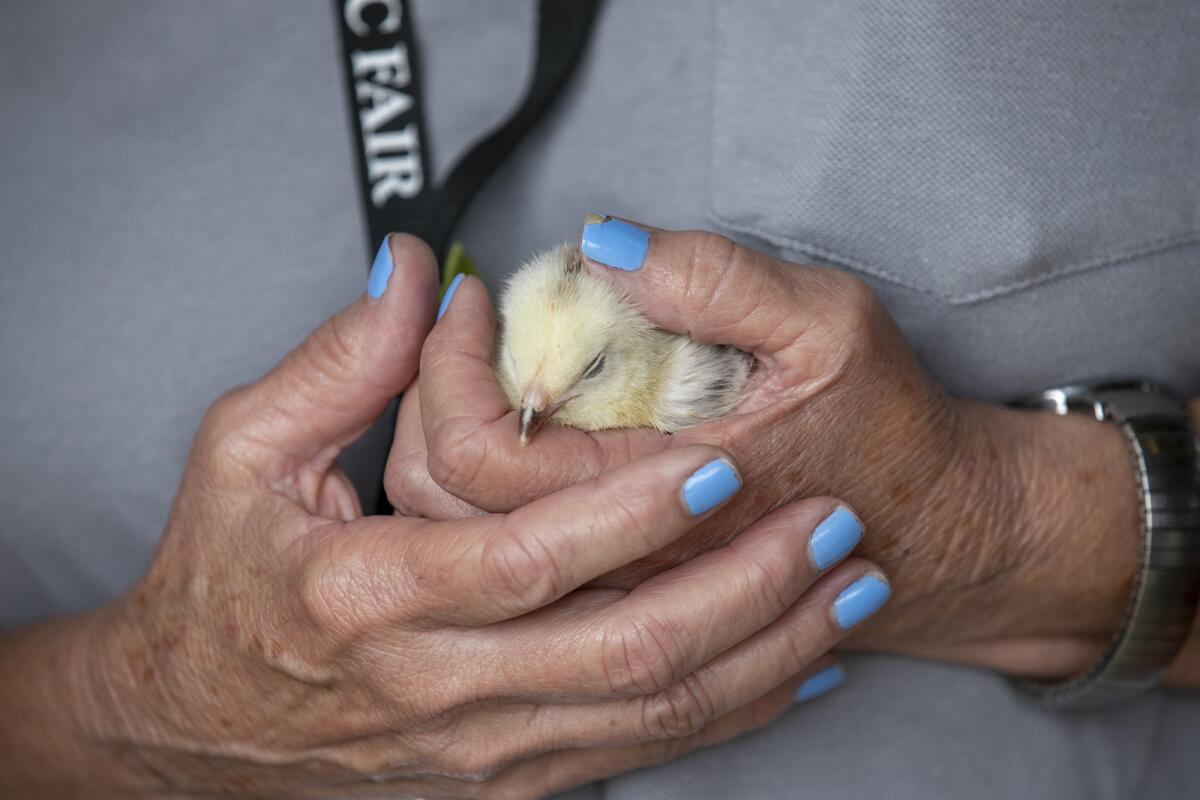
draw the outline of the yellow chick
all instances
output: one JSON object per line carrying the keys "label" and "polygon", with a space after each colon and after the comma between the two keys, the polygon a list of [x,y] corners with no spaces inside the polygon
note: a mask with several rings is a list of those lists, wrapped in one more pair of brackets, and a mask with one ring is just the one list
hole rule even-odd
{"label": "yellow chick", "polygon": [[521,444],[525,444],[547,420],[589,431],[630,427],[651,427],[666,433],[725,414],[740,403],[754,358],[734,347],[700,344],[683,335],[660,330],[639,313],[621,290],[584,268],[577,246],[568,242],[536,256],[512,275],[500,300],[501,333],[494,369],[512,408],[519,411]]}

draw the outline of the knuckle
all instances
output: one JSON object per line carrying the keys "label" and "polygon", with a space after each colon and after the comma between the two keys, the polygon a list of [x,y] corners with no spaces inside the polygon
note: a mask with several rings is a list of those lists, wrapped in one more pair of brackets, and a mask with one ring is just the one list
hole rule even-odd
{"label": "knuckle", "polygon": [[836,298],[835,306],[839,311],[841,325],[846,331],[859,334],[864,334],[870,331],[874,322],[878,317],[881,305],[875,293],[865,281],[858,277],[844,273],[837,273],[835,286]]}
{"label": "knuckle", "polygon": [[248,404],[250,389],[243,386],[227,391],[211,404],[204,416],[196,438],[196,450],[210,460],[222,461],[236,460],[247,444],[241,430],[250,414]]}
{"label": "knuckle", "polygon": [[727,237],[708,231],[697,231],[692,234],[692,248],[687,270],[684,296],[690,298],[699,309],[698,316],[702,316],[725,294],[724,287],[739,284],[744,266],[739,247]]}
{"label": "knuckle", "polygon": [[425,457],[421,454],[413,452],[390,460],[387,467],[384,485],[388,500],[394,508],[402,514],[410,516],[429,516],[428,512],[432,511],[430,479]]}
{"label": "knuckle", "polygon": [[218,397],[211,405],[205,415],[203,422],[204,427],[221,428],[231,426],[242,418],[249,390],[248,386],[239,386],[227,391]]}
{"label": "knuckle", "polygon": [[664,691],[675,683],[683,661],[683,649],[680,635],[652,617],[628,621],[614,632],[605,635],[602,641],[601,663],[609,690],[618,696],[647,695]]}
{"label": "knuckle", "polygon": [[336,382],[341,382],[346,376],[355,374],[355,366],[358,359],[357,349],[344,331],[337,316],[333,316],[320,326],[300,345],[299,352],[302,358],[307,361],[318,374]]}
{"label": "knuckle", "polygon": [[788,634],[784,641],[786,648],[781,655],[787,671],[795,673],[799,671],[830,650],[844,634],[838,627],[832,617],[818,601],[805,599],[795,613],[789,612],[787,622]]}
{"label": "knuckle", "polygon": [[779,338],[784,344],[796,338],[796,322],[790,315],[780,315],[781,289],[788,284],[781,282],[778,265],[774,260],[714,232],[700,231],[692,233],[689,265],[684,275],[683,295],[693,317],[702,321],[710,333],[719,336],[752,320],[765,331],[775,330],[770,338]]}
{"label": "knuckle", "polygon": [[420,357],[421,366],[419,371],[424,375],[438,374],[438,367],[448,355],[452,354],[457,345],[453,341],[452,337],[441,335],[435,330],[423,341]]}
{"label": "knuckle", "polygon": [[783,548],[779,548],[782,557],[778,559],[762,558],[749,558],[745,563],[744,570],[751,600],[758,607],[759,619],[775,619],[789,607],[794,595],[790,588],[794,582],[789,573],[796,571],[791,567],[798,562],[794,555]]}
{"label": "knuckle", "polygon": [[336,640],[348,640],[362,632],[367,623],[365,617],[366,607],[360,600],[362,593],[358,588],[357,570],[344,570],[337,554],[331,550],[337,544],[330,544],[319,549],[306,560],[301,572],[298,591],[301,607],[318,630]]}
{"label": "knuckle", "polygon": [[433,481],[447,491],[457,495],[467,491],[476,483],[488,456],[488,441],[481,431],[463,429],[464,425],[448,421],[437,426],[430,439],[426,468]]}
{"label": "knuckle", "polygon": [[648,740],[679,739],[696,734],[714,717],[716,707],[704,683],[696,674],[692,674],[666,690],[643,699],[641,722],[644,734]]}
{"label": "knuckle", "polygon": [[870,352],[882,333],[881,325],[886,316],[879,301],[871,288],[861,278],[840,272],[831,272],[831,301],[826,304],[822,324],[818,327],[827,342],[825,372],[832,378],[846,376]]}
{"label": "knuckle", "polygon": [[692,256],[691,261],[694,266],[717,266],[717,274],[726,271],[720,267],[730,267],[735,265],[738,255],[738,246],[730,239],[718,233],[710,231],[697,231],[692,234],[693,238]]}
{"label": "knuckle", "polygon": [[561,569],[550,550],[539,537],[528,532],[514,532],[507,528],[499,535],[489,539],[481,546],[479,570],[482,584],[488,591],[504,597],[521,599],[521,604],[539,607],[548,604],[562,594],[564,588]]}
{"label": "knuckle", "polygon": [[309,564],[300,583],[299,596],[301,604],[310,619],[322,630],[333,630],[341,627],[341,616],[338,610],[345,605],[339,598],[336,583],[327,577],[329,565],[324,559],[313,559]]}
{"label": "knuckle", "polygon": [[219,440],[238,427],[241,420],[245,415],[245,401],[248,390],[246,386],[238,386],[215,399],[204,414],[204,419],[200,424],[200,434]]}
{"label": "knuckle", "polygon": [[597,491],[602,500],[595,505],[593,515],[593,528],[598,531],[620,532],[623,538],[634,540],[644,545],[650,545],[654,539],[654,529],[646,523],[648,507],[643,498],[632,498],[629,494],[619,495],[609,487],[620,485],[606,476],[600,476],[596,483]]}

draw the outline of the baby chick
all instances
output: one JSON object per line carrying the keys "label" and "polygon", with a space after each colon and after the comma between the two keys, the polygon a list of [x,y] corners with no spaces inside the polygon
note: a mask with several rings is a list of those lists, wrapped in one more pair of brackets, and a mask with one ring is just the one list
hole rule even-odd
{"label": "baby chick", "polygon": [[499,305],[502,327],[495,365],[498,379],[513,409],[520,411],[520,441],[524,445],[548,419],[586,431],[627,427],[652,427],[666,433],[728,413],[740,402],[754,359],[736,348],[696,343],[686,336],[662,330],[643,317],[620,290],[583,267],[577,247],[568,242],[535,257],[512,274]]}

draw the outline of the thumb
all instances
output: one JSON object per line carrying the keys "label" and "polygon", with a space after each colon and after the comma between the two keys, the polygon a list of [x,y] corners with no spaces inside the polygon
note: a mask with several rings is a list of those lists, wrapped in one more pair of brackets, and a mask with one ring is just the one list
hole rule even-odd
{"label": "thumb", "polygon": [[368,290],[360,299],[322,324],[263,378],[239,392],[237,415],[247,458],[270,480],[301,470],[324,472],[343,449],[362,436],[415,377],[423,342],[434,320],[439,271],[429,246],[413,236],[393,233],[384,240],[371,272]]}
{"label": "thumb", "polygon": [[853,301],[858,291],[870,291],[845,273],[783,261],[740,245],[718,234],[702,231],[664,231],[605,216],[588,215],[583,230],[580,250],[592,269],[619,285],[650,320],[666,330],[685,334],[700,342],[731,345],[771,361],[803,363],[805,346],[798,342],[822,331],[835,316],[831,311]]}

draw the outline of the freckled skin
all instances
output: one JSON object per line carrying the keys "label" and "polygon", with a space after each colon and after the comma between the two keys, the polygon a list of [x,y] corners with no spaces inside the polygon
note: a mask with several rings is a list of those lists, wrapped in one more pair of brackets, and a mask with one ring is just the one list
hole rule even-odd
{"label": "freckled skin", "polygon": [[[732,411],[741,399],[753,359],[735,348],[698,344],[684,336],[659,329],[646,320],[619,290],[583,267],[576,246],[565,243],[532,259],[513,274],[499,304],[502,329],[495,365],[500,384],[513,408],[518,410],[529,387],[540,385],[549,406],[561,404],[552,421],[585,430],[650,427],[667,433]],[[602,356],[603,364],[599,370],[589,371]]]}

